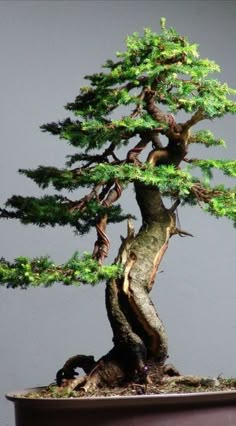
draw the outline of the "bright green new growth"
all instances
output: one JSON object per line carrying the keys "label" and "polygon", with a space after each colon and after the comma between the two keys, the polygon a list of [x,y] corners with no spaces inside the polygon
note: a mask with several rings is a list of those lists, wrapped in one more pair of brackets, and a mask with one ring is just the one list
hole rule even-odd
{"label": "bright green new growth", "polygon": [[122,268],[118,265],[99,266],[97,261],[93,259],[91,255],[86,253],[80,258],[77,251],[68,262],[62,265],[57,265],[48,257],[42,257],[31,260],[26,257],[18,257],[13,264],[1,259],[0,265],[0,282],[7,285],[10,288],[14,288],[18,287],[25,288],[29,286],[36,287],[42,285],[46,287],[50,286],[56,282],[62,282],[66,285],[73,284],[77,286],[81,283],[88,283],[92,285],[96,284],[101,281],[114,278],[122,274]]}
{"label": "bright green new growth", "polygon": [[[9,210],[1,209],[1,217],[19,219],[23,224],[33,223],[40,226],[70,225],[80,234],[86,233],[99,222],[103,216],[107,214],[108,222],[119,222],[127,218],[129,213],[123,214],[120,205],[111,205],[118,197],[109,203],[104,202],[106,195],[119,184],[123,189],[130,183],[140,182],[149,185],[156,186],[163,195],[172,199],[178,199],[182,204],[199,205],[206,211],[217,217],[228,217],[236,225],[236,188],[220,185],[213,187],[210,183],[215,169],[230,177],[236,177],[236,160],[202,159],[189,160],[185,168],[180,169],[173,164],[153,166],[149,162],[131,161],[129,154],[134,152],[138,137],[143,138],[151,131],[156,131],[165,136],[171,127],[170,113],[174,113],[176,118],[181,110],[189,114],[188,128],[192,130],[188,140],[189,148],[193,144],[202,144],[209,148],[213,146],[225,146],[224,141],[214,136],[210,130],[198,130],[194,132],[192,127],[201,120],[219,118],[229,113],[236,114],[236,102],[231,99],[236,95],[236,90],[229,88],[227,84],[211,78],[208,74],[220,72],[219,66],[213,61],[199,58],[198,45],[189,43],[187,38],[180,35],[172,28],[166,29],[164,17],[162,18],[160,35],[146,28],[142,37],[137,32],[126,38],[127,51],[117,53],[117,61],[108,60],[103,67],[106,71],[84,77],[89,81],[88,86],[82,87],[75,101],[66,105],[66,109],[74,114],[75,119],[68,118],[58,123],[50,123],[42,126],[42,130],[58,136],[79,150],[68,158],[64,169],[40,166],[35,170],[20,170],[20,173],[34,180],[38,186],[44,189],[52,185],[58,191],[68,190],[72,192],[85,187],[91,187],[91,193],[79,200],[72,200],[62,195],[46,196],[41,198],[14,196],[6,202],[6,206]],[[11,282],[13,287],[25,285],[46,285],[59,281],[69,284],[84,282],[92,283],[115,276],[120,270],[117,265],[101,266],[89,256],[79,259],[77,253],[69,263],[58,267],[45,258],[32,260],[18,258],[12,265],[2,260],[0,267],[0,280],[3,284]],[[155,88],[155,104],[164,107],[165,113],[159,110],[158,120],[148,109],[145,93]],[[124,148],[128,146],[126,158],[118,158],[120,148]],[[202,172],[202,179],[192,174],[196,168]]]}

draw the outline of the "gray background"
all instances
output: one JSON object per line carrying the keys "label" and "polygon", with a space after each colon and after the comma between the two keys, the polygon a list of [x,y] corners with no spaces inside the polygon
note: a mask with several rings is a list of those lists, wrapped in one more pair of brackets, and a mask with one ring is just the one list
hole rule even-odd
{"label": "gray background", "polygon": [[[37,195],[43,194],[32,181],[17,174],[17,168],[35,167],[40,164],[63,166],[65,155],[75,151],[55,137],[39,132],[39,124],[67,117],[62,105],[74,99],[84,81],[82,76],[98,71],[106,59],[114,57],[115,52],[124,49],[124,37],[135,31],[142,32],[144,27],[150,27],[158,32],[160,18],[165,15],[168,26],[172,26],[200,45],[201,56],[213,59],[222,67],[221,80],[235,86],[235,34],[236,2],[229,1],[23,1],[0,1],[0,53],[1,57],[0,78],[0,116],[1,120],[0,131],[1,154],[0,163],[1,184],[0,205],[12,194]],[[166,326],[169,336],[170,358],[183,373],[236,376],[235,362],[236,354],[235,336],[236,322],[235,307],[236,297],[235,274],[235,233],[230,222],[213,218],[196,209],[185,208],[179,212],[182,228],[196,235],[194,239],[174,237],[161,268],[165,272],[159,275],[158,283],[152,293],[152,297]],[[1,344],[0,375],[1,396],[0,425],[13,425],[13,407],[4,400],[4,392],[47,383],[54,380],[55,374],[67,357],[77,353],[94,354],[97,358],[111,348],[111,334],[104,307],[104,284],[96,287],[66,288],[59,284],[49,289],[30,289],[26,291],[0,289],[0,340]],[[14,221],[1,221],[0,254],[11,260],[20,255],[38,256],[49,253],[57,262],[64,262],[77,249],[83,251],[90,250],[95,235],[91,234],[85,238],[75,237],[70,228],[39,228],[32,226],[25,227]],[[206,124],[219,137],[227,139],[229,151],[214,149],[210,155],[235,158],[235,117],[228,117]],[[114,257],[119,241],[119,235],[125,233],[125,225],[108,230],[113,243],[110,260]],[[124,198],[125,206],[138,213],[135,205],[133,192],[131,188]],[[210,153],[202,148],[191,152],[204,157]]]}

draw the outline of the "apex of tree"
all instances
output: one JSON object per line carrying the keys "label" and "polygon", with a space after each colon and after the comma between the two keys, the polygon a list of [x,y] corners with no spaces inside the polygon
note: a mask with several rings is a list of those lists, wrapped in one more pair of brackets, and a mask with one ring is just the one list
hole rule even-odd
{"label": "apex of tree", "polygon": [[167,29],[165,28],[166,26],[166,18],[164,17],[162,17],[160,21],[161,29],[163,30]]}

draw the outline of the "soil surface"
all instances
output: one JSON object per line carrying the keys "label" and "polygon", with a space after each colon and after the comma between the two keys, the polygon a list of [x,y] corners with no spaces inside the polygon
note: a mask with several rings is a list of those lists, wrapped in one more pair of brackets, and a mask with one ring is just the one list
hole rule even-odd
{"label": "soil surface", "polygon": [[236,378],[232,379],[227,379],[219,378],[215,379],[209,378],[204,378],[202,382],[197,381],[195,376],[181,376],[182,380],[178,377],[174,378],[172,376],[171,380],[160,384],[138,384],[134,383],[127,386],[110,388],[101,388],[91,392],[85,392],[82,390],[70,390],[66,387],[58,387],[54,385],[46,386],[41,392],[32,392],[23,396],[27,398],[73,398],[102,397],[126,396],[147,395],[191,393],[202,392],[236,391]]}

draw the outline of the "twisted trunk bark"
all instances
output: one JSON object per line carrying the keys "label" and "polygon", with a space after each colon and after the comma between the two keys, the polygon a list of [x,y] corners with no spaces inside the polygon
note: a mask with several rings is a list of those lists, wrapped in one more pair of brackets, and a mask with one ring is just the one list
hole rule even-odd
{"label": "twisted trunk bark", "polygon": [[128,223],[128,235],[122,242],[116,261],[124,265],[124,276],[106,283],[106,305],[108,317],[113,331],[113,339],[114,347],[109,353],[96,362],[92,357],[77,356],[70,359],[59,372],[58,379],[70,379],[73,375],[76,367],[83,367],[87,376],[72,381],[71,388],[82,387],[86,391],[91,390],[99,386],[112,386],[131,381],[148,382],[149,367],[155,367],[160,375],[168,354],[167,336],[163,325],[149,296],[162,258],[168,246],[169,239],[175,232],[175,216],[171,211],[165,208],[157,188],[136,183],[135,188],[137,202],[140,208],[143,222],[139,232],[135,235],[131,222]]}
{"label": "twisted trunk bark", "polygon": [[147,361],[152,360],[161,365],[165,362],[168,354],[167,336],[163,325],[149,297],[149,293],[152,288],[160,262],[168,246],[168,242],[175,229],[174,215],[167,210],[163,204],[159,191],[153,187],[149,187],[136,183],[135,188],[137,201],[141,211],[143,223],[136,237],[130,225],[129,225],[127,238],[122,243],[116,261],[124,264],[124,278],[115,280],[107,284],[106,293],[106,304],[108,316],[114,335],[113,339],[116,351],[126,354],[127,360],[132,361],[132,366],[140,375],[144,375]]}

